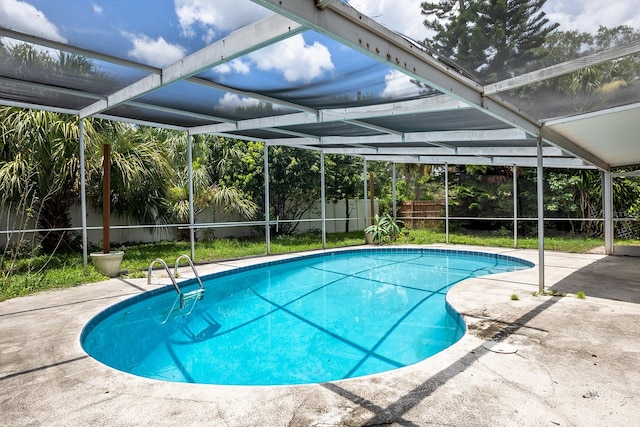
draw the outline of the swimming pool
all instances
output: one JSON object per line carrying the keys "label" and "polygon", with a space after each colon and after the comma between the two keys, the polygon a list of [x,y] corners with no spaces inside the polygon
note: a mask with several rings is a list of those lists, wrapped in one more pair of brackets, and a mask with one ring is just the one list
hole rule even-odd
{"label": "swimming pool", "polygon": [[[461,338],[465,331],[464,321],[445,301],[446,292],[456,283],[470,277],[529,268],[534,264],[520,259],[494,254],[426,248],[412,249],[377,248],[328,252],[236,269],[203,277],[206,292],[204,298],[183,309],[170,311],[177,295],[172,285],[144,293],[110,307],[91,319],[81,333],[81,344],[89,355],[110,367],[136,375],[166,381],[234,385],[282,385],[323,382],[374,374],[414,364],[448,347]],[[182,285],[187,290],[198,285],[192,280]]]}

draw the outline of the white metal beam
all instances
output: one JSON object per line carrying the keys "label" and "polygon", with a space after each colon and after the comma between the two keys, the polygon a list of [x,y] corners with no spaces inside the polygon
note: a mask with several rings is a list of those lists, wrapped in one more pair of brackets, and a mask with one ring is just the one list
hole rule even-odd
{"label": "white metal beam", "polygon": [[[351,137],[333,136],[325,136],[321,138],[323,144],[349,145],[353,145],[413,143],[423,143],[435,145],[452,150],[456,148],[445,142],[467,142],[472,141],[481,143],[488,141],[498,141],[525,140],[530,141],[523,132],[517,130],[505,129],[506,130],[484,131],[463,131],[429,132],[421,132],[407,133],[403,135],[380,135]],[[289,144],[294,143],[302,145],[314,144],[318,143],[317,138],[303,138],[295,140],[284,138],[283,143]],[[555,149],[549,151],[550,155],[561,155],[561,150]],[[281,139],[271,139],[269,142],[276,146]],[[471,151],[475,148],[461,148],[457,149]],[[224,128],[224,124],[216,127],[218,130]],[[272,130],[276,132],[280,130],[269,127]],[[533,145],[536,141],[531,141]],[[214,127],[205,127],[210,129]]]}
{"label": "white metal beam", "polygon": [[96,100],[101,100],[106,98],[105,96],[84,91],[54,86],[47,84],[19,80],[12,78],[4,77],[0,77],[0,84],[6,84],[9,86],[15,86],[30,90],[37,89],[43,91],[89,99]]}
{"label": "white metal beam", "polygon": [[263,141],[268,145],[273,146],[301,146],[299,147],[307,146],[311,146],[309,147],[320,145],[320,141],[319,138],[294,138],[287,138],[271,139]]}
{"label": "white metal beam", "polygon": [[195,227],[194,229],[195,221],[194,196],[193,167],[193,136],[188,133],[187,139],[188,177],[188,187],[189,219],[190,251],[191,260],[195,260]]}
{"label": "white metal beam", "polygon": [[624,172],[612,173],[611,176],[614,177],[636,177],[640,176],[640,170],[633,170],[635,171]]}
{"label": "white metal beam", "polygon": [[492,158],[488,157],[478,156],[418,156],[419,162],[427,164],[448,164],[481,165],[492,165],[493,163]]}
{"label": "white metal beam", "polygon": [[364,128],[380,132],[398,136],[401,138],[404,136],[403,132],[369,123],[358,120],[344,120],[345,123]]}
{"label": "white metal beam", "polygon": [[[432,152],[422,149],[385,149],[366,147],[324,148],[320,145],[310,145],[298,144],[294,138],[290,141],[266,141],[267,145],[303,147],[309,149],[319,149],[328,154],[339,154],[365,156],[372,160],[390,161],[414,163],[427,163],[440,164],[444,163],[459,164],[474,164],[504,166],[518,165],[524,167],[536,167],[535,156],[518,156],[510,155],[496,156],[493,152],[483,153],[481,150],[473,154],[461,155],[449,152]],[[544,159],[544,166],[552,168],[576,168],[589,169],[594,168],[582,160],[568,157],[550,157]]]}
{"label": "white metal beam", "polygon": [[398,102],[394,102],[356,107],[329,109],[323,109],[324,121],[333,121],[356,120],[378,117],[398,116],[419,113],[430,113],[450,111],[457,111],[471,108],[468,104],[461,101],[448,95],[439,95],[431,97],[413,100]]}
{"label": "white metal beam", "polygon": [[431,147],[425,146],[424,148],[418,147],[401,147],[386,146],[373,148],[375,150],[375,154],[393,156],[393,155],[436,156],[441,156],[456,155],[456,151],[454,148],[438,147]]}
{"label": "white metal beam", "polygon": [[552,127],[558,125],[595,118],[628,111],[633,110],[640,110],[640,102],[631,104],[615,107],[587,113],[545,121],[544,126]]}
{"label": "white metal beam", "polygon": [[337,0],[316,0],[316,6],[321,9],[323,9],[327,7],[327,6]]}
{"label": "white metal beam", "polygon": [[85,274],[87,274],[88,268],[88,258],[87,213],[86,181],[85,150],[84,120],[79,118],[78,118],[79,132],[79,146],[80,180],[80,189],[81,217],[82,237],[83,259],[83,265]]}
{"label": "white metal beam", "polygon": [[[321,148],[317,147],[306,146],[290,145],[290,147],[295,148],[299,148],[299,149],[315,151],[319,152],[323,152],[325,151]],[[324,153],[327,154],[329,153]]]}
{"label": "white metal beam", "polygon": [[321,152],[320,155],[321,182],[320,184],[321,186],[321,216],[322,244],[322,249],[326,249],[326,236],[327,232],[326,223],[326,204],[325,165],[325,156],[323,152]]}
{"label": "white metal beam", "polygon": [[619,58],[640,52],[640,39],[623,46],[618,46],[585,57],[581,57],[511,78],[484,86],[484,91],[485,95],[489,95],[505,91],[527,85],[543,81],[573,72]]}
{"label": "white metal beam", "polygon": [[270,207],[269,172],[269,163],[268,146],[265,144],[263,148],[264,154],[263,153],[264,161],[263,167],[264,173],[264,198],[265,232],[266,250],[266,254],[269,255],[271,251],[270,246],[271,242],[270,227]]}
{"label": "white metal beam", "polygon": [[[127,117],[123,117],[115,116],[107,114],[98,114],[92,117],[101,119],[114,121],[138,125],[143,126],[156,127],[175,130],[182,131],[188,130],[182,126],[171,125],[160,123],[146,121],[144,120],[134,119]],[[73,114],[77,114],[77,112]]]}
{"label": "white metal beam", "polygon": [[[526,132],[532,136],[537,137],[541,134],[541,124],[505,101],[484,93],[484,87],[444,64],[416,44],[389,30],[356,10],[348,4],[341,2],[332,3],[324,9],[318,9],[313,1],[287,0],[251,0],[254,2],[283,15],[362,53],[374,58],[442,92],[459,99],[501,121]],[[579,147],[572,141],[564,137],[554,138],[558,133],[546,132],[545,140],[602,168],[608,166],[591,153]]]}
{"label": "white metal beam", "polygon": [[95,59],[106,62],[151,73],[159,73],[159,68],[133,61],[95,51],[80,48],[76,46],[16,31],[5,28],[0,28],[0,36],[10,38],[28,43],[51,48],[55,50],[77,54],[84,57]]}
{"label": "white metal beam", "polygon": [[[462,147],[458,148],[428,147],[398,147],[388,146],[375,148],[366,146],[360,146],[340,148],[331,148],[332,152],[343,154],[350,154],[356,152],[366,154],[374,154],[390,156],[399,155],[434,156],[454,156],[458,155],[467,156],[478,156],[498,158],[523,158],[530,157],[535,158],[537,152],[535,147],[521,147],[517,148],[505,147]],[[584,165],[583,160],[573,161],[575,158],[564,157],[562,150],[555,147],[543,147],[543,153],[546,158],[559,158],[563,161],[567,160],[567,164]]]}
{"label": "white metal beam", "polygon": [[545,246],[544,239],[544,183],[543,166],[542,143],[542,137],[539,137],[537,143],[538,152],[536,174],[537,178],[536,182],[537,194],[537,199],[538,251],[539,263],[538,261],[539,277],[539,293],[544,295],[545,279],[545,263],[544,250]]}
{"label": "white metal beam", "polygon": [[416,132],[404,134],[404,142],[431,142],[435,143],[458,142],[471,142],[494,141],[517,140],[524,140],[528,139],[526,133],[517,129],[502,129],[498,130],[475,130],[453,131]]}
{"label": "white metal beam", "polygon": [[318,123],[318,115],[307,112],[296,113],[274,116],[243,120],[232,123],[226,123],[195,127],[191,128],[191,133],[195,134],[229,132],[236,132],[246,130],[281,127],[313,123]]}
{"label": "white metal beam", "polygon": [[[501,156],[505,157],[509,156],[520,157],[535,157],[537,154],[537,150],[535,146],[530,147],[461,147],[457,148],[456,153],[462,155],[474,155],[497,156]],[[566,155],[563,151],[555,147],[547,147],[543,147],[543,155],[546,157],[565,157]]]}
{"label": "white metal beam", "polygon": [[368,155],[363,155],[364,159],[368,161],[393,161],[399,163],[422,163],[418,156],[390,156]]}
{"label": "white metal beam", "polygon": [[[537,161],[536,157],[500,157],[478,156],[465,156],[453,155],[449,156],[441,155],[421,155],[366,153],[368,152],[359,153],[357,150],[355,152],[362,155],[369,160],[405,163],[438,164],[458,164],[500,166],[537,167]],[[592,169],[594,166],[586,165],[580,159],[568,158],[554,158],[548,159],[544,158],[544,167],[553,168],[575,168]],[[335,149],[325,149],[324,152],[336,154]]]}
{"label": "white metal beam", "polygon": [[234,122],[234,121],[223,117],[215,116],[187,111],[179,109],[155,105],[154,104],[142,103],[135,101],[130,101],[126,103],[129,106],[157,111],[193,118],[198,118],[210,121],[223,122]]}
{"label": "white metal beam", "polygon": [[603,228],[604,232],[605,253],[609,255],[613,254],[614,250],[614,235],[613,212],[614,207],[613,204],[613,187],[612,174],[607,171],[604,171],[601,178],[602,180],[602,199],[604,214],[604,224]]}
{"label": "white metal beam", "polygon": [[152,74],[116,92],[108,97],[106,102],[97,102],[81,111],[80,116],[85,117],[99,113],[107,109],[134,99],[156,89],[197,74],[205,70],[229,61],[263,47],[300,33],[304,29],[301,25],[282,16],[275,14],[232,33],[229,36],[175,62],[162,70],[160,75]]}
{"label": "white metal beam", "polygon": [[315,139],[318,141],[321,139],[314,135],[293,131],[283,129],[275,128],[270,128],[266,127],[268,128],[262,128],[262,130],[269,131],[276,133],[280,133],[285,135],[289,135],[293,137],[298,137],[308,139]]}
{"label": "white metal beam", "polygon": [[255,3],[259,4],[302,24],[339,42],[390,66],[444,93],[448,94],[481,110],[504,122],[524,130],[534,136],[539,135],[539,124],[504,104],[483,95],[483,87],[478,83],[451,69],[420,48],[414,43],[393,32],[364,15],[346,3],[336,2],[322,10],[318,9],[312,1],[288,0],[251,0]]}
{"label": "white metal beam", "polygon": [[373,155],[377,154],[377,149],[365,147],[359,147],[355,148],[351,147],[339,148],[324,148],[321,150],[327,154],[335,154],[355,156]]}
{"label": "white metal beam", "polygon": [[[587,169],[593,169],[594,166],[585,163],[582,159],[565,157],[544,157],[543,162],[543,167],[548,168],[564,168]],[[493,158],[493,164],[500,165],[516,165],[522,167],[537,167],[537,161],[535,156],[523,157],[506,157],[498,156]]]}
{"label": "white metal beam", "polygon": [[236,134],[217,133],[214,135],[221,137],[225,137],[225,138],[242,140],[256,142],[265,142],[265,140],[261,138],[247,136],[240,134]]}
{"label": "white metal beam", "polygon": [[26,109],[35,109],[43,111],[48,111],[58,113],[73,115],[77,115],[78,111],[73,109],[62,108],[58,107],[38,104],[29,103],[0,99],[0,105],[11,107],[21,108]]}
{"label": "white metal beam", "polygon": [[[341,121],[346,122],[372,118],[447,111],[458,111],[465,108],[470,108],[468,105],[447,95],[441,95],[423,99],[372,105],[364,107],[356,107],[318,110],[314,110],[298,113],[278,115],[239,121],[235,124],[224,124],[196,127],[191,130],[192,134],[203,133],[232,132],[246,130],[287,126],[303,125],[311,123],[319,123],[321,115],[324,123]],[[302,107],[293,104],[291,108],[302,109]],[[269,101],[277,103],[279,100],[269,99]],[[246,96],[253,96],[248,92]]]}
{"label": "white metal beam", "polygon": [[287,107],[295,110],[304,111],[314,114],[317,114],[318,110],[313,108],[290,102],[280,99],[264,95],[254,92],[245,91],[220,84],[206,79],[194,77],[188,77],[185,81],[209,87],[234,94],[251,98],[257,100],[262,101],[283,107]]}

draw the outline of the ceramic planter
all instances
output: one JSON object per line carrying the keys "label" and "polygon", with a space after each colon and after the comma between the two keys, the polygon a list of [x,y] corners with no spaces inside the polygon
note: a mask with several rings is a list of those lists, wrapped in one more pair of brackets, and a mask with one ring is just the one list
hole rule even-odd
{"label": "ceramic planter", "polygon": [[115,252],[104,253],[100,252],[92,253],[90,255],[95,266],[100,272],[109,277],[116,277],[120,270],[120,265],[124,255],[124,251],[113,251]]}

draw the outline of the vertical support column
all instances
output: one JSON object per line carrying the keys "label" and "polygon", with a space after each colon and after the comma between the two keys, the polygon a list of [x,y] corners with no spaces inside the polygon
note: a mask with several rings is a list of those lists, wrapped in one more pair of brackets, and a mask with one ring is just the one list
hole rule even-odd
{"label": "vertical support column", "polygon": [[393,162],[392,167],[392,200],[393,218],[396,219],[397,215],[397,204],[396,183],[396,164],[397,163]]}
{"label": "vertical support column", "polygon": [[539,293],[544,293],[545,282],[544,277],[544,202],[543,193],[544,189],[543,184],[543,167],[542,144],[542,138],[538,136],[537,145],[537,187],[538,237],[539,267]]}
{"label": "vertical support column", "polygon": [[368,180],[367,165],[367,161],[368,160],[364,159],[363,182],[363,186],[364,186],[363,190],[364,216],[364,227],[366,228],[368,225],[369,216],[368,205]]}
{"label": "vertical support column", "polygon": [[604,219],[604,227],[605,253],[610,256],[614,251],[614,236],[613,213],[613,186],[611,172],[609,171],[604,171],[602,177],[602,184]]}
{"label": "vertical support column", "polygon": [[445,166],[445,229],[446,243],[449,244],[449,191],[448,193],[449,187],[448,166],[445,162],[444,168]]}
{"label": "vertical support column", "polygon": [[110,183],[111,177],[110,158],[111,146],[109,142],[103,144],[103,192],[102,196],[103,212],[103,253],[106,254],[110,253]]}
{"label": "vertical support column", "polygon": [[326,205],[325,182],[325,155],[322,150],[320,153],[321,179],[321,199],[322,235],[322,248],[326,250]]}
{"label": "vertical support column", "polygon": [[264,189],[265,229],[266,253],[268,256],[270,253],[270,214],[269,209],[270,205],[269,194],[269,172],[268,149],[268,145],[264,142]]}
{"label": "vertical support column", "polygon": [[377,212],[375,212],[375,207],[374,186],[374,178],[372,173],[370,171],[369,176],[369,195],[370,217],[371,219],[370,224],[373,224],[374,219],[373,219]]}
{"label": "vertical support column", "polygon": [[88,274],[88,254],[87,217],[86,185],[85,158],[85,151],[84,128],[84,119],[79,117],[79,149],[80,171],[80,181],[81,203],[81,211],[82,237],[83,259],[84,273]]}
{"label": "vertical support column", "polygon": [[190,134],[188,134],[187,155],[188,153],[188,176],[189,198],[189,223],[190,245],[191,259],[195,262],[195,230],[194,226],[195,221],[194,210],[194,198],[193,175],[193,136]]}
{"label": "vertical support column", "polygon": [[518,209],[517,205],[518,199],[517,174],[518,170],[516,165],[513,165],[512,171],[513,173],[513,216],[514,214],[513,223],[513,230],[514,244],[514,248],[517,248],[518,244]]}

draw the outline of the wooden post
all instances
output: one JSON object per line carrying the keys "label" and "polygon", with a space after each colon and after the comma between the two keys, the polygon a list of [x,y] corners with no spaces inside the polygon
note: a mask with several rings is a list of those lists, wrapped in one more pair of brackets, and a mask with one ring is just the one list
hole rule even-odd
{"label": "wooden post", "polygon": [[106,143],[103,146],[103,253],[107,254],[110,253],[110,181],[111,177],[110,164],[110,144]]}

